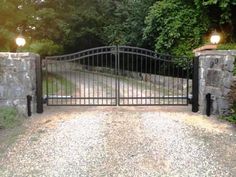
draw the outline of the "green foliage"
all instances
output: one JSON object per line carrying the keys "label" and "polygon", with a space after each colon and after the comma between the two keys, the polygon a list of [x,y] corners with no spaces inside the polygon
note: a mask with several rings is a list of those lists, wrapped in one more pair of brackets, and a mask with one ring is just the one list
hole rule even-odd
{"label": "green foliage", "polygon": [[212,30],[216,29],[225,34],[224,42],[228,42],[232,43],[236,41],[236,0],[230,0],[157,0],[77,0],[40,1],[36,0],[0,0],[0,51],[16,51],[15,38],[19,33],[21,28],[23,34],[27,40],[27,46],[25,46],[25,50],[39,53],[44,56],[65,53],[69,53],[88,48],[104,45],[128,45],[142,47],[152,49],[162,53],[167,53],[180,56],[181,55],[191,56],[194,48],[200,46],[204,43],[203,39],[204,35],[208,35]]}
{"label": "green foliage", "polygon": [[231,115],[222,117],[222,119],[226,120],[232,123],[236,124],[236,102],[235,102],[232,108],[232,112],[233,112]]}
{"label": "green foliage", "polygon": [[236,43],[228,43],[226,44],[222,44],[218,45],[217,49],[220,50],[236,50]]}
{"label": "green foliage", "polygon": [[53,55],[57,54],[62,53],[63,49],[63,47],[62,46],[57,44],[50,40],[44,39],[43,40],[35,41],[30,44],[25,50],[28,51],[41,54],[41,57]]}
{"label": "green foliage", "polygon": [[171,1],[167,0],[157,1],[152,7],[146,19],[145,23],[146,25],[144,33],[144,40],[149,41],[149,46],[155,46],[155,51],[162,53],[166,53],[173,54],[179,56],[183,55],[192,56],[192,49],[200,45],[202,41],[202,36],[207,30],[207,23],[208,25],[207,17],[203,22],[199,23],[201,16],[201,14],[195,10],[194,6],[185,3],[180,1],[174,0]]}
{"label": "green foliage", "polygon": [[13,128],[16,126],[21,124],[23,119],[22,120],[22,116],[18,113],[16,109],[11,107],[4,107],[0,108],[0,129]]}
{"label": "green foliage", "polygon": [[215,6],[219,8],[221,12],[220,17],[220,23],[222,24],[227,23],[231,23],[232,21],[231,22],[232,18],[231,20],[232,15],[231,11],[233,6],[236,5],[236,1],[234,0],[207,0],[203,2],[203,5],[208,6]]}

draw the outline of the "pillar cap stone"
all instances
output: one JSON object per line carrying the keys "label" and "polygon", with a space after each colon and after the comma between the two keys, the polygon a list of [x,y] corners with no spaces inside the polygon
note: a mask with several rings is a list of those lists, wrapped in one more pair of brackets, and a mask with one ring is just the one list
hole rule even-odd
{"label": "pillar cap stone", "polygon": [[193,50],[194,53],[199,52],[200,52],[208,50],[213,50],[217,49],[217,45],[209,44],[210,45],[205,45],[200,47]]}
{"label": "pillar cap stone", "polygon": [[229,55],[232,56],[236,56],[236,50],[203,50],[194,52],[195,54],[195,56],[199,56],[210,55],[214,55],[223,56],[221,55],[225,56]]}

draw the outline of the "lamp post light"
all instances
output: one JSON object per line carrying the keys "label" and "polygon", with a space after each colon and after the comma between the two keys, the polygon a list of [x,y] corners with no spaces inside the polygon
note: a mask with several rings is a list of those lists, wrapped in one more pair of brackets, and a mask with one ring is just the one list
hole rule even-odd
{"label": "lamp post light", "polygon": [[19,49],[24,46],[25,46],[26,42],[26,41],[22,34],[20,34],[15,40],[16,43]]}
{"label": "lamp post light", "polygon": [[211,36],[210,41],[211,43],[215,45],[219,44],[219,43],[221,39],[221,38],[220,34],[215,31],[214,31]]}

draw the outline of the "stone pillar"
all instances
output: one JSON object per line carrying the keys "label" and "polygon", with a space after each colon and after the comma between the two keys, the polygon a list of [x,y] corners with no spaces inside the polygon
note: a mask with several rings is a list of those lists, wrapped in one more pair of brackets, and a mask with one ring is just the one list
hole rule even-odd
{"label": "stone pillar", "polygon": [[232,101],[229,97],[229,93],[231,92],[231,88],[233,81],[233,74],[234,64],[236,53],[236,51],[210,50],[212,51],[205,51],[197,52],[196,54],[199,58],[199,110],[201,114],[206,114],[206,94],[210,93],[212,96],[212,101],[211,113],[214,115],[226,115],[230,113],[230,109],[232,105]]}
{"label": "stone pillar", "polygon": [[0,106],[11,106],[16,107],[19,111],[25,115],[27,115],[27,94],[33,97],[31,108],[32,108],[32,112],[36,112],[36,76],[35,63],[37,58],[39,59],[38,55],[30,53],[5,53],[1,52],[0,55]]}

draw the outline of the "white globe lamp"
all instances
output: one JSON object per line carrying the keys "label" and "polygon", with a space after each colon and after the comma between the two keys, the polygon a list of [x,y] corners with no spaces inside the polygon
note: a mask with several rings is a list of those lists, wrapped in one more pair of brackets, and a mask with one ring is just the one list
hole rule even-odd
{"label": "white globe lamp", "polygon": [[18,47],[23,47],[26,43],[26,42],[25,38],[21,35],[19,35],[16,39],[15,41]]}
{"label": "white globe lamp", "polygon": [[210,41],[212,44],[216,45],[220,43],[221,38],[220,34],[215,31],[214,31],[211,36]]}

